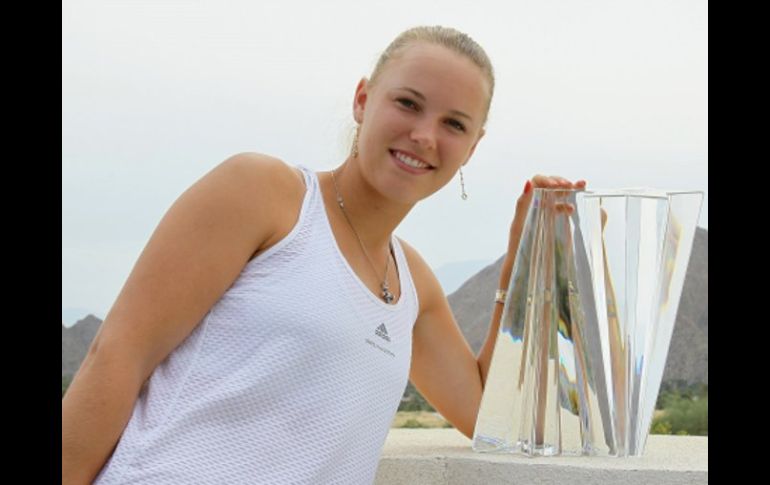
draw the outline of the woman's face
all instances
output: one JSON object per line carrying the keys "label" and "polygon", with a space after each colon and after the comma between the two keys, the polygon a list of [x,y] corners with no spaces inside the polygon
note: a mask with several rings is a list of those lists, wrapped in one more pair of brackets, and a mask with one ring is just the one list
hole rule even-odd
{"label": "woman's face", "polygon": [[[388,62],[374,86],[369,86],[364,78],[358,85],[354,105],[354,117],[361,126],[358,145],[361,162],[366,165],[362,170],[369,182],[390,198],[407,203],[414,203],[434,193],[451,180],[459,168],[469,159],[483,133],[482,125],[490,85],[481,70],[467,58],[441,46],[423,43],[411,46],[399,57]],[[395,154],[399,151],[430,164],[434,168],[415,174],[403,168]]]}

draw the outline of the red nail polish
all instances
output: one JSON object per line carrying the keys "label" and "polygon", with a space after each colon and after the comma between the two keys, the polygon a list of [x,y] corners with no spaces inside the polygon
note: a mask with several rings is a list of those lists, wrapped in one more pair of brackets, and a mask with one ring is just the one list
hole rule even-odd
{"label": "red nail polish", "polygon": [[528,180],[526,184],[525,183],[524,193],[527,194],[528,194],[532,187],[531,181]]}

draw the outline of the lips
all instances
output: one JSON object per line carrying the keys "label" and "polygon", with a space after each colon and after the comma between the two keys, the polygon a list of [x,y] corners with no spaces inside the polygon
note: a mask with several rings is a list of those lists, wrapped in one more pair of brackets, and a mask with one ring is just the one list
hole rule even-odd
{"label": "lips", "polygon": [[[418,156],[412,153],[400,150],[389,149],[390,153],[396,158],[396,153],[400,153],[405,156],[428,165],[427,169],[434,169],[435,167],[431,164],[425,160]],[[412,168],[417,168],[416,166]]]}
{"label": "lips", "polygon": [[396,157],[395,153],[391,149],[391,158],[394,163],[401,169],[412,174],[417,175],[425,174],[429,172],[433,169],[432,167],[422,168],[418,168],[407,165]]}

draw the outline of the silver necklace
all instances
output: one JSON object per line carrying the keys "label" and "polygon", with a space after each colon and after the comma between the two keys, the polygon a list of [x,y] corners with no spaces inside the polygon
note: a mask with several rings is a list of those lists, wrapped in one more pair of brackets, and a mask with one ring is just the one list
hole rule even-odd
{"label": "silver necklace", "polygon": [[[337,198],[337,201],[347,221],[357,238],[362,249],[374,271],[377,275],[377,271],[363,244],[361,239],[349,218],[344,208],[344,204],[336,183],[335,173],[336,169],[331,172]],[[385,271],[385,275],[381,284],[382,293],[381,296],[389,305],[394,299],[394,295],[389,291],[389,287],[387,277],[390,259],[390,255],[388,255]],[[392,251],[392,243],[389,243],[390,250]]]}

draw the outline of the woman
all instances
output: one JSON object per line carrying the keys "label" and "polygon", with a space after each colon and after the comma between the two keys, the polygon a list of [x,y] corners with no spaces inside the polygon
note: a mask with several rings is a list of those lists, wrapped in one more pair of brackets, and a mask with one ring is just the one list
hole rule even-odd
{"label": "woman", "polygon": [[[385,51],[370,78],[357,83],[352,112],[358,127],[350,156],[333,171],[316,173],[301,165],[294,167],[265,154],[243,153],[224,161],[180,196],[161,221],[138,260],[62,402],[63,483],[282,483],[372,483],[380,453],[408,378],[445,418],[471,439],[502,309],[496,302],[488,338],[477,359],[458,328],[439,283],[417,251],[392,233],[416,203],[444,187],[469,160],[482,136],[494,89],[493,69],[484,51],[465,34],[443,27],[418,27],[400,34]],[[577,187],[561,177],[534,176],[517,202],[500,288],[508,283],[532,187]]]}

